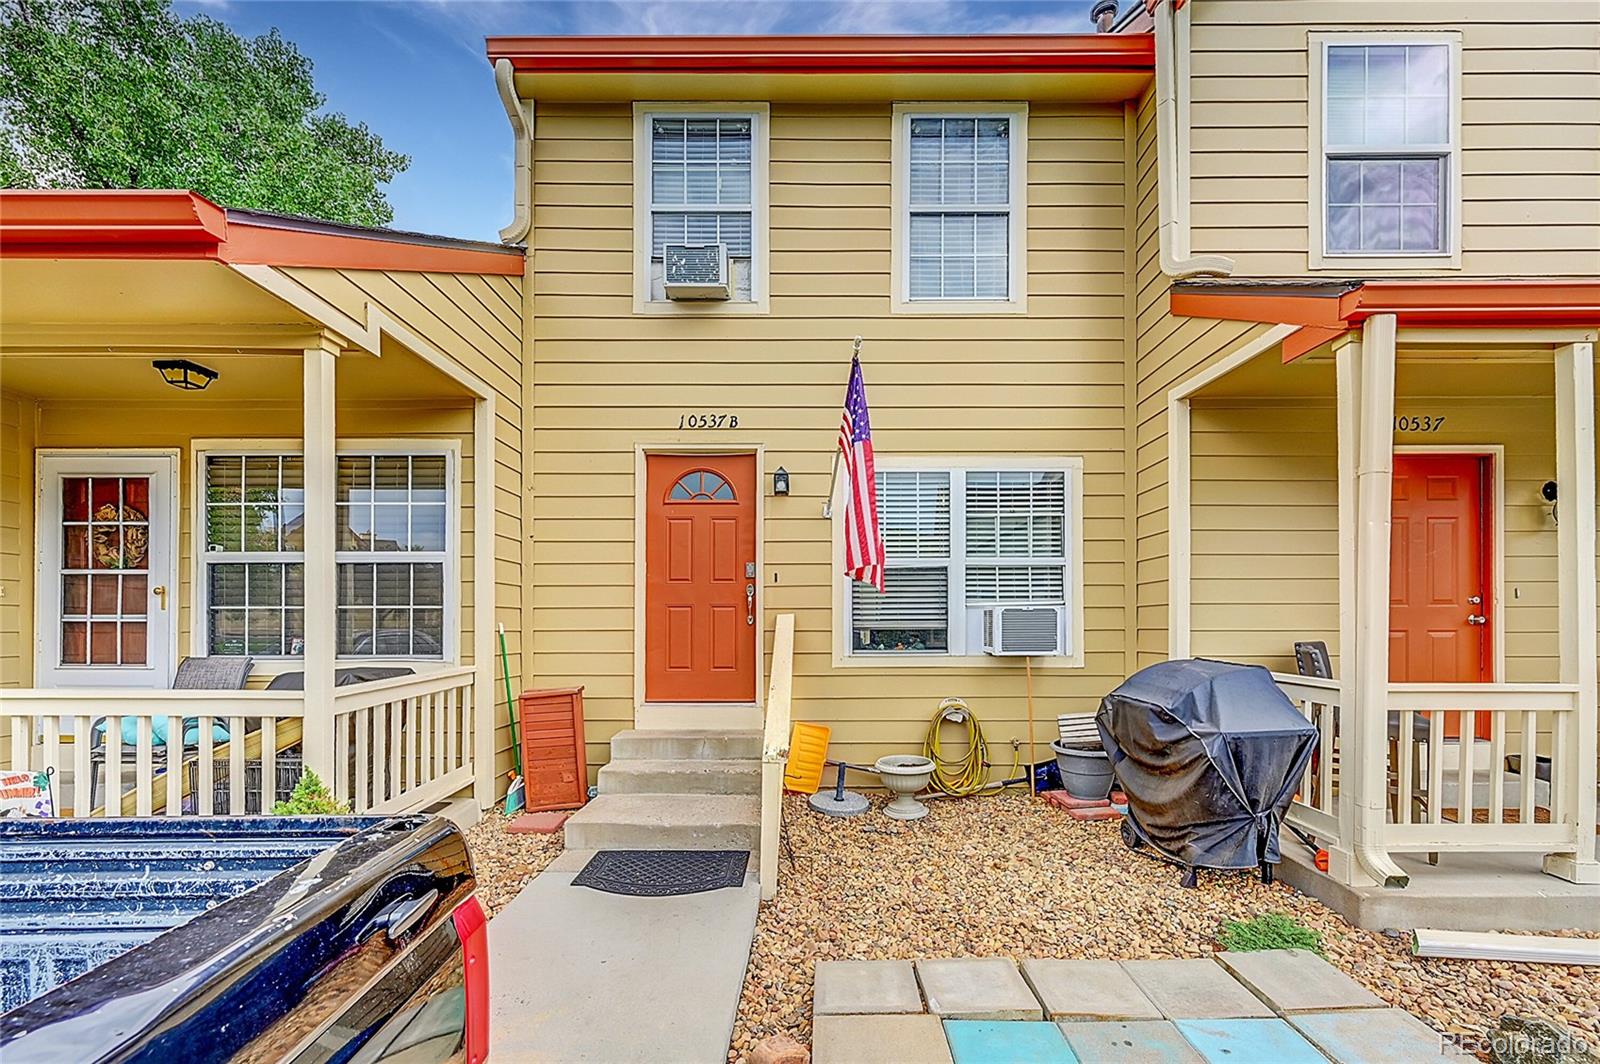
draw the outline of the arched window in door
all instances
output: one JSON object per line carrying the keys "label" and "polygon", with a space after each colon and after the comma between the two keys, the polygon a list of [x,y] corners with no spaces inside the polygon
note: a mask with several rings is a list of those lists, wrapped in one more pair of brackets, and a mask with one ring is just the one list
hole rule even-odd
{"label": "arched window in door", "polygon": [[718,473],[708,470],[694,470],[685,474],[674,483],[668,494],[668,502],[736,501],[734,491],[730,483]]}

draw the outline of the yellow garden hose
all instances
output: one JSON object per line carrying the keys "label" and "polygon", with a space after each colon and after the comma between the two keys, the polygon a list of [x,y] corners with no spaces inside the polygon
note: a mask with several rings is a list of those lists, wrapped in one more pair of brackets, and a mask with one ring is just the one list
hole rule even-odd
{"label": "yellow garden hose", "polygon": [[[930,789],[955,797],[970,796],[1005,784],[988,782],[988,749],[981,725],[973,712],[961,698],[951,697],[943,700],[931,720],[924,746],[924,755],[935,763]],[[966,751],[958,757],[946,757],[943,752],[942,728],[947,721],[961,725],[965,734]],[[1020,751],[1014,750],[1013,777],[1020,771]]]}

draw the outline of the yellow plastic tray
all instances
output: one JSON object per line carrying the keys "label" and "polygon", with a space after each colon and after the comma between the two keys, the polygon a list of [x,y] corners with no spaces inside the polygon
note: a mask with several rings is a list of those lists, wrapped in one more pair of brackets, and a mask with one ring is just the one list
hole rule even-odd
{"label": "yellow plastic tray", "polygon": [[784,778],[784,791],[811,794],[818,790],[824,770],[831,731],[830,726],[804,722],[795,722],[792,729],[789,755]]}

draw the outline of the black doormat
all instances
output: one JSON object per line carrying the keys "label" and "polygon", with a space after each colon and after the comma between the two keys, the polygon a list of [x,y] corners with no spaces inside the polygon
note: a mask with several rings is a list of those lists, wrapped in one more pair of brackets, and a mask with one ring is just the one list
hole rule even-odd
{"label": "black doormat", "polygon": [[750,853],[745,851],[615,850],[598,852],[575,878],[573,884],[615,894],[641,896],[668,896],[689,894],[743,885]]}

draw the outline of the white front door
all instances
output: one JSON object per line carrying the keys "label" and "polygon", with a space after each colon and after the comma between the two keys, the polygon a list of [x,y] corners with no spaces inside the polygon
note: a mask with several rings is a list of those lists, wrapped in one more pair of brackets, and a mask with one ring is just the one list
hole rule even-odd
{"label": "white front door", "polygon": [[40,687],[168,687],[173,676],[176,635],[176,454],[166,453],[115,455],[57,452],[40,454],[38,464],[38,536],[36,685]]}

